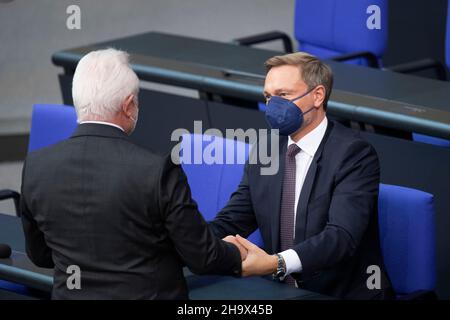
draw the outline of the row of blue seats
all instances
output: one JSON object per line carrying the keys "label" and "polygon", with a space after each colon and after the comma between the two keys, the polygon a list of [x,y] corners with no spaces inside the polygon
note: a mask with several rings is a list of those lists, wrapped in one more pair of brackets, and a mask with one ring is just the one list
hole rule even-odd
{"label": "row of blue seats", "polygon": [[[409,295],[415,292],[424,290],[432,292],[435,288],[436,277],[435,254],[435,234],[434,217],[435,213],[433,195],[419,190],[398,186],[381,184],[379,199],[379,218],[381,246],[387,270],[395,290],[398,296]],[[212,220],[215,215],[227,202],[233,191],[237,188],[243,172],[244,164],[182,164],[190,185],[193,198],[197,201],[199,209],[206,220]],[[33,111],[28,152],[30,152],[58,142],[69,137],[77,125],[75,109],[69,106],[53,105],[35,105]],[[233,150],[244,150],[248,157],[250,147],[242,142],[215,137],[213,139],[223,139],[220,143],[224,146],[223,155]],[[203,148],[209,144],[211,140],[192,136],[182,141],[182,149],[192,148],[193,141],[203,141]],[[248,238],[261,247],[265,247],[258,230]],[[0,282],[0,287],[9,288],[5,283]]]}

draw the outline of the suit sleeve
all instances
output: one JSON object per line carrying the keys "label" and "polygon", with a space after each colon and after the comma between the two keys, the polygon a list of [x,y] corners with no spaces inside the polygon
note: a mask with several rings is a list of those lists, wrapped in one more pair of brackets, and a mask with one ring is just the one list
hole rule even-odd
{"label": "suit sleeve", "polygon": [[172,163],[168,157],[165,162],[161,177],[161,184],[160,205],[165,225],[171,239],[178,253],[185,264],[193,272],[199,274],[212,274],[241,276],[241,259],[239,249],[234,245],[221,240],[216,237],[198,210],[196,202],[191,198],[191,194],[187,179],[181,167]]}
{"label": "suit sleeve", "polygon": [[237,189],[231,196],[229,201],[225,207],[219,212],[214,220],[210,222],[210,225],[217,237],[222,238],[229,235],[234,235],[238,234],[246,238],[258,228],[252,204],[250,195],[248,177],[250,166],[248,162],[245,166],[243,176]]}
{"label": "suit sleeve", "polygon": [[20,205],[21,217],[25,239],[26,251],[27,255],[33,263],[39,267],[46,268],[53,268],[54,266],[52,255],[52,250],[47,246],[43,232],[39,228],[34,218],[27,205],[24,185],[25,177],[26,161],[24,164],[22,175],[22,185]]}
{"label": "suit sleeve", "polygon": [[323,231],[295,246],[294,249],[299,256],[302,264],[302,275],[308,275],[331,267],[354,254],[366,230],[372,215],[376,211],[377,205],[380,172],[378,158],[374,148],[364,141],[359,140],[350,146],[343,160],[338,173],[335,178],[335,186],[330,205],[328,221]]}

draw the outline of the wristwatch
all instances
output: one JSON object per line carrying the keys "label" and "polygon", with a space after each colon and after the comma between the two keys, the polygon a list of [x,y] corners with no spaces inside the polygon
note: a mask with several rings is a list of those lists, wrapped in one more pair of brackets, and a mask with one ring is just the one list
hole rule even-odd
{"label": "wristwatch", "polygon": [[278,279],[279,280],[284,278],[286,274],[286,265],[284,260],[281,254],[276,254],[278,260],[277,263],[277,272],[272,275],[274,279]]}

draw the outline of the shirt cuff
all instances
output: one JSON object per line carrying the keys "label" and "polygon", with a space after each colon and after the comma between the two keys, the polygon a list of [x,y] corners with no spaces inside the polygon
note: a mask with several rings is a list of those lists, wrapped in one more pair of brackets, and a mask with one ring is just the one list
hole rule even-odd
{"label": "shirt cuff", "polygon": [[286,266],[286,275],[293,273],[301,272],[302,270],[302,265],[299,257],[295,250],[291,249],[286,250],[280,253],[280,254],[283,258],[285,262]]}

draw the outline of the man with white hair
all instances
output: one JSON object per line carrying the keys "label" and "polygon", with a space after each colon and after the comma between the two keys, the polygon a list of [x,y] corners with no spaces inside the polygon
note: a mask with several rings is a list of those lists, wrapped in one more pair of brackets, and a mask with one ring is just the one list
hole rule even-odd
{"label": "man with white hair", "polygon": [[[240,276],[241,272],[241,260],[245,255],[245,250],[215,237],[197,209],[182,169],[171,162],[169,157],[163,158],[131,143],[127,136],[134,130],[138,116],[138,79],[129,65],[127,53],[111,49],[90,52],[80,60],[74,75],[72,92],[79,125],[70,139],[29,154],[24,165],[22,187],[22,218],[28,256],[39,267],[54,268],[53,299],[184,299],[189,296],[181,267],[186,264],[193,272]],[[79,281],[73,281],[73,270],[79,270]]]}

